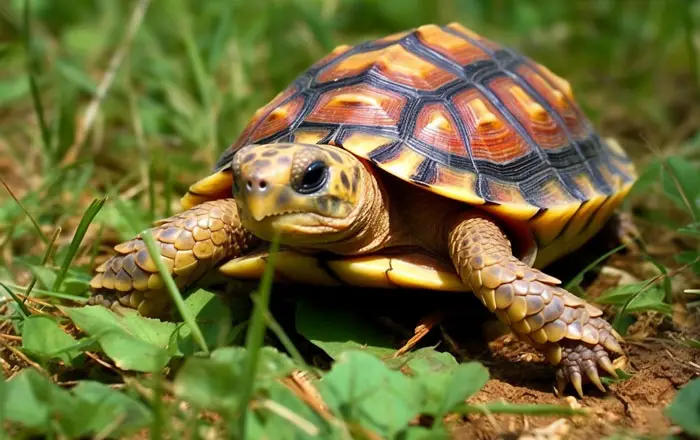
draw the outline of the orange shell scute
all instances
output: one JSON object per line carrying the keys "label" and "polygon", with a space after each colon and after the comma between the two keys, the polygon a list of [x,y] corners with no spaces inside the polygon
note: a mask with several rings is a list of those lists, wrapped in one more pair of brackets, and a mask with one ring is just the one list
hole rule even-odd
{"label": "orange shell scute", "polygon": [[341,122],[349,124],[359,124],[373,126],[394,126],[398,124],[401,112],[406,102],[406,97],[390,91],[380,89],[369,84],[362,83],[357,85],[342,87],[323,94],[314,108],[306,118],[308,122],[329,123]]}
{"label": "orange shell scute", "polygon": [[416,125],[414,131],[414,136],[419,140],[446,152],[462,156],[467,156],[468,152],[463,139],[459,132],[455,121],[443,104],[435,103],[424,106],[419,113],[416,119]]}
{"label": "orange shell scute", "polygon": [[381,75],[390,80],[403,85],[425,90],[434,90],[457,78],[454,74],[426,61],[399,45],[392,45],[382,49],[366,52],[361,52],[350,56],[322,70],[316,79],[321,83],[325,83],[340,80],[375,68]]}
{"label": "orange shell scute", "polygon": [[476,42],[490,50],[495,51],[501,49],[500,45],[490,40],[485,38],[473,31],[468,29],[459,23],[454,22],[447,25],[447,27],[466,37],[466,39]]}
{"label": "orange shell scute", "polygon": [[510,124],[505,123],[498,111],[477,89],[468,89],[456,95],[453,99],[458,112],[465,122],[473,158],[491,161],[497,163],[502,163],[522,157],[531,151],[531,147]]}
{"label": "orange shell scute", "polygon": [[445,31],[438,26],[434,25],[425,25],[418,28],[416,32],[417,37],[422,43],[446,57],[461,65],[467,65],[477,61],[489,59],[490,55],[481,48],[465,39]]}
{"label": "orange shell scute", "polygon": [[251,137],[261,124],[262,119],[288,99],[295,95],[298,90],[294,87],[290,87],[279,93],[267,104],[259,108],[254,114],[246,126],[236,142],[232,145],[231,149],[236,150],[246,144],[251,142]]}
{"label": "orange shell scute", "polygon": [[567,143],[566,135],[560,128],[546,109],[521,87],[510,78],[504,77],[495,79],[489,83],[491,90],[520,122],[531,138],[544,149],[556,149]]}
{"label": "orange shell scute", "polygon": [[298,116],[303,107],[304,101],[304,96],[297,96],[288,102],[271,110],[264,116],[258,129],[250,141],[253,142],[263,139],[283,129],[291,124]]}

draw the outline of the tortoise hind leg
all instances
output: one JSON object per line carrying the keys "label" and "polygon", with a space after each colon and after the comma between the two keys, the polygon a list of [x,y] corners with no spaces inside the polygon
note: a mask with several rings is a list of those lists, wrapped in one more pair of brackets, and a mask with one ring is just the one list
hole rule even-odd
{"label": "tortoise hind leg", "polygon": [[618,342],[620,336],[601,316],[601,311],[558,286],[560,281],[529,266],[519,260],[513,255],[510,242],[498,225],[482,212],[463,214],[454,224],[448,235],[449,252],[460,276],[486,306],[519,337],[543,352],[551,363],[559,366],[557,373],[558,388],[561,392],[568,382],[572,383],[578,394],[582,395],[582,380],[588,380],[604,391],[599,375],[599,368],[615,376],[611,358],[624,353]]}
{"label": "tortoise hind leg", "polygon": [[[257,239],[241,226],[235,199],[219,199],[203,203],[181,213],[158,222],[151,232],[160,251],[161,257],[180,290],[188,287],[223,259],[240,256],[257,243]],[[162,317],[170,307],[170,297],[140,234],[134,238],[115,247],[116,254],[99,267],[90,283],[92,295],[88,303],[109,306],[118,304],[137,309],[143,316]]]}

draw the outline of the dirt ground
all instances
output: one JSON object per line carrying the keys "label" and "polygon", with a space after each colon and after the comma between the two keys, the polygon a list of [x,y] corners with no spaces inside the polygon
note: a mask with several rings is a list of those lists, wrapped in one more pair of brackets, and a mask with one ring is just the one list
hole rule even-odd
{"label": "dirt ground", "polygon": [[[543,365],[523,365],[518,357],[528,350],[510,336],[503,336],[491,345],[495,348],[496,360],[488,365],[493,377],[482,390],[471,399],[469,403],[483,403],[503,400],[513,403],[540,403],[563,404],[589,410],[589,415],[562,419],[549,416],[499,415],[471,415],[458,422],[453,434],[458,439],[529,438],[560,438],[581,439],[600,438],[629,429],[635,433],[662,437],[672,431],[671,422],[663,415],[663,409],[673,398],[678,388],[700,373],[700,352],[660,340],[637,345],[628,346],[629,364],[627,370],[633,374],[631,378],[611,385],[608,393],[604,394],[588,386],[584,399],[556,396],[551,385],[547,386],[546,376],[551,374],[551,369]],[[506,355],[497,357],[502,352]]]}

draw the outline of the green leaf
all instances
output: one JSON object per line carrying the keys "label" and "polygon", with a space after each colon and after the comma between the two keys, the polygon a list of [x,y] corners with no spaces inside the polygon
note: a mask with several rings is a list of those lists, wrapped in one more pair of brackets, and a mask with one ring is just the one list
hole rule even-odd
{"label": "green leaf", "polygon": [[176,324],[143,317],[134,310],[122,310],[121,317],[105,307],[97,306],[88,306],[77,308],[61,308],[79,328],[89,335],[95,337],[102,349],[115,363],[120,369],[148,372],[158,371],[168,363],[176,348],[171,342],[171,337],[176,330]]}
{"label": "green leaf", "polygon": [[0,107],[5,106],[24,97],[29,93],[30,89],[28,78],[24,76],[17,76],[0,80]]}
{"label": "green leaf", "polygon": [[399,357],[386,360],[385,363],[391,368],[396,369],[400,369],[410,376],[419,376],[431,374],[436,374],[451,373],[459,364],[451,354],[446,352],[438,352],[432,347],[425,347],[410,352]]}
{"label": "green leaf", "polygon": [[60,432],[69,438],[83,437],[105,432],[109,428],[110,435],[122,435],[131,433],[147,425],[150,420],[150,414],[145,406],[134,398],[100,383],[88,381],[81,382],[69,392],[60,388],[35,370],[29,369],[23,371],[6,383],[5,397],[10,397],[2,402],[6,420],[18,423],[37,432],[47,433]]}
{"label": "green leaf", "polygon": [[[250,438],[259,438],[266,437],[271,439],[282,438],[342,438],[338,435],[330,435],[338,428],[329,424],[316,412],[298,398],[289,388],[278,382],[271,382],[269,387],[266,391],[266,399],[258,399],[255,412],[258,418],[262,422],[265,435],[256,437],[248,436]],[[288,417],[293,414],[293,418]]]}
{"label": "green leaf", "polygon": [[73,395],[77,397],[85,411],[75,416],[76,421],[81,428],[84,435],[90,433],[100,433],[110,428],[110,436],[123,436],[134,432],[149,425],[153,415],[143,403],[125,394],[100,383],[92,381],[81,381],[72,391]]}
{"label": "green leaf", "polygon": [[31,264],[24,264],[27,268],[32,274],[36,279],[40,286],[45,289],[50,289],[55,281],[56,277],[56,272],[51,268],[39,265]]}
{"label": "green leaf", "polygon": [[[77,296],[82,295],[89,289],[89,284],[90,278],[83,273],[73,269],[69,269],[63,282],[58,292]],[[19,260],[32,274],[35,277],[41,288],[51,290],[56,280],[58,269],[37,264],[33,264],[26,261]]]}
{"label": "green leaf", "polygon": [[681,157],[672,156],[666,159],[666,167],[663,168],[662,175],[662,182],[664,190],[667,196],[677,204],[679,208],[686,210],[691,210],[690,214],[695,218],[700,218],[700,175],[695,165],[691,162]]}
{"label": "green leaf", "polygon": [[643,194],[651,191],[651,186],[658,183],[662,167],[661,162],[654,160],[649,164],[640,172],[638,177],[630,190],[630,196]]}
{"label": "green leaf", "polygon": [[627,301],[631,301],[627,307],[626,312],[656,311],[661,313],[668,314],[672,312],[670,305],[664,302],[665,294],[663,289],[657,285],[647,286],[647,282],[639,282],[641,283],[626,284],[613,289],[605,293],[596,299],[596,302],[603,304],[611,304],[620,307],[624,305]]}
{"label": "green leaf", "polygon": [[691,264],[691,268],[696,274],[700,275],[700,261],[697,261],[700,256],[699,252],[693,251],[684,251],[676,256],[677,261],[684,264]]}
{"label": "green leaf", "polygon": [[[440,418],[452,410],[455,405],[462,404],[469,397],[481,389],[489,378],[488,370],[478,363],[474,362],[459,364],[450,353],[438,352],[428,346],[391,361],[387,365],[400,367],[402,372],[415,380],[423,387],[426,397],[422,412]],[[404,361],[397,366],[396,361]]]}
{"label": "green leaf", "polygon": [[477,362],[471,362],[464,364],[460,364],[451,375],[446,387],[443,391],[443,401],[438,415],[445,415],[454,409],[458,404],[463,404],[465,400],[480,390],[485,385],[489,378],[488,370],[483,366]]}
{"label": "green leaf", "polygon": [[678,231],[680,233],[700,237],[700,223],[695,223],[679,228]]}
{"label": "green leaf", "polygon": [[301,300],[297,305],[296,312],[296,327],[298,332],[322,349],[330,356],[335,358],[345,351],[352,350],[359,350],[368,352],[380,358],[389,358],[396,350],[393,346],[391,338],[386,331],[383,331],[377,326],[349,310],[340,309]]}
{"label": "green leaf", "polygon": [[[213,347],[227,345],[231,343],[234,336],[231,325],[232,316],[230,308],[225,304],[221,300],[218,296],[211,292],[199,288],[185,299],[185,305],[200,326],[205,340],[208,346]],[[187,355],[193,354],[201,350],[200,349],[193,337],[191,327],[184,325],[179,328],[178,335],[179,339],[178,344],[180,352]]]}
{"label": "green leaf", "polygon": [[380,360],[366,352],[353,350],[342,353],[330,372],[318,382],[318,388],[324,400],[332,410],[349,424],[358,424],[376,433],[383,438],[392,438],[406,428],[409,422],[421,412],[425,396],[423,389],[419,383],[399,372],[391,370]]}
{"label": "green leaf", "polygon": [[423,426],[410,426],[403,434],[400,438],[402,440],[448,440],[453,438],[444,426],[443,424],[435,424],[431,429]]}
{"label": "green leaf", "polygon": [[191,403],[197,408],[214,410],[224,412],[230,412],[235,410],[238,402],[238,391],[236,385],[242,374],[242,365],[238,363],[227,364],[209,359],[192,357],[187,359],[178,372],[174,382],[174,391],[176,396]]}
{"label": "green leaf", "polygon": [[56,67],[58,72],[62,78],[78,87],[83,91],[92,94],[96,93],[96,87],[94,81],[85,74],[83,70],[73,65],[68,61],[64,59],[58,59],[56,62]]}
{"label": "green leaf", "polygon": [[683,428],[686,433],[695,436],[700,436],[700,379],[696,378],[688,383],[682,388],[678,392],[675,397],[666,410],[668,417]]}
{"label": "green leaf", "polygon": [[53,410],[64,411],[69,414],[73,406],[73,402],[69,393],[53,384],[50,380],[33,369],[25,369],[6,383],[5,397],[10,397],[3,402],[6,420],[16,422],[28,428],[44,432],[48,431],[51,427],[51,421],[58,416]]}
{"label": "green leaf", "polygon": [[[188,358],[178,372],[174,382],[174,389],[177,396],[192,403],[199,408],[211,409],[221,411],[233,411],[237,409],[241,382],[244,377],[244,370],[248,357],[248,353],[243,347],[223,347],[212,352],[211,358]],[[290,373],[295,366],[291,359],[271,347],[262,347],[256,375],[255,388],[264,388],[278,378],[283,377]]]}
{"label": "green leaf", "polygon": [[400,371],[417,381],[423,387],[426,397],[422,412],[428,414],[440,414],[443,403],[445,391],[451,376],[459,364],[450,353],[436,352],[431,346],[419,349],[397,358],[385,361],[389,367]]}
{"label": "green leaf", "polygon": [[84,296],[89,289],[89,278],[81,277],[70,276],[66,277],[62,284],[61,292],[77,296]]}
{"label": "green leaf", "polygon": [[617,367],[616,372],[618,377],[617,378],[610,376],[604,376],[600,378],[603,384],[608,386],[612,384],[622,382],[631,378],[633,375]]}
{"label": "green leaf", "polygon": [[35,315],[29,317],[24,321],[24,325],[22,333],[22,346],[25,351],[39,358],[46,360],[56,358],[67,364],[80,355],[80,351],[76,349],[71,349],[78,343],[75,339],[61,329],[57,322],[53,318],[46,316]]}

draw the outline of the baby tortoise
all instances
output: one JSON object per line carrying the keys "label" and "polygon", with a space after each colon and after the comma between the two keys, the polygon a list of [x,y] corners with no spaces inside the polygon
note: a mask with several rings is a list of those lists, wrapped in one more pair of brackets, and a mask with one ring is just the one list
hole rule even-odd
{"label": "baby tortoise", "polygon": [[[557,380],[560,391],[569,381],[580,395],[585,380],[604,390],[598,372],[616,373],[611,360],[624,355],[619,336],[597,308],[559,287],[561,281],[538,270],[556,259],[579,248],[602,228],[629,190],[636,177],[633,164],[618,144],[600,138],[576,103],[568,83],[538,63],[454,23],[445,26],[429,25],[355,46],[340,46],[308,69],[270,103],[258,110],[235,144],[223,153],[213,173],[191,186],[181,202],[186,211],[157,223],[152,230],[164,261],[181,289],[191,285],[209,271],[218,271],[234,279],[253,279],[261,275],[266,260],[265,245],[278,233],[284,250],[277,256],[276,272],[279,280],[326,285],[417,288],[473,293],[521,339],[533,345],[558,367]],[[117,254],[100,267],[92,283],[92,303],[131,306],[144,315],[157,316],[169,307],[169,297],[140,236],[116,247]]]}

